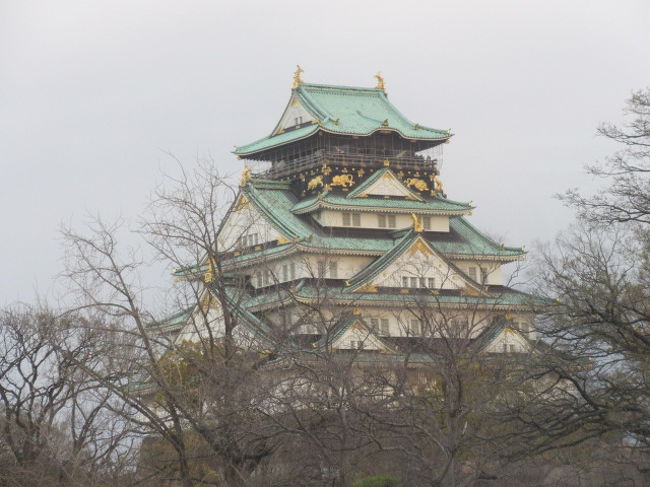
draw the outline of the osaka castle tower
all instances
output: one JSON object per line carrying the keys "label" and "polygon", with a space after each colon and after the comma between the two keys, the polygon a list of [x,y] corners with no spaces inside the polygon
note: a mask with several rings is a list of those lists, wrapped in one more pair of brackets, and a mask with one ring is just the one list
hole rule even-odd
{"label": "osaka castle tower", "polygon": [[452,138],[451,131],[434,129],[409,120],[389,101],[382,78],[378,73],[376,87],[354,87],[304,83],[298,68],[286,108],[269,135],[234,150],[244,166],[239,192],[221,225],[216,239],[221,277],[215,275],[213,264],[204,264],[200,278],[209,293],[220,287],[238,320],[239,336],[270,350],[277,341],[310,350],[321,349],[350,351],[357,348],[380,357],[420,349],[438,340],[456,340],[472,344],[480,353],[526,352],[531,345],[533,314],[528,295],[504,285],[503,265],[524,259],[524,248],[509,247],[491,239],[468,222],[474,205],[447,198],[455,188],[444,187],[440,173],[442,146]]}

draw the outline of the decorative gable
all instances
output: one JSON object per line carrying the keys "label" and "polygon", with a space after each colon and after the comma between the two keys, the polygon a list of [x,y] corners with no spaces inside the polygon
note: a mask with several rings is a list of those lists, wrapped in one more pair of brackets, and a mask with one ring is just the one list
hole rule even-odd
{"label": "decorative gable", "polygon": [[223,223],[220,229],[217,240],[219,246],[222,251],[232,251],[241,248],[251,247],[256,245],[275,240],[282,242],[288,241],[269,223],[267,219],[248,199],[245,194],[241,192]]}
{"label": "decorative gable", "polygon": [[505,327],[492,338],[484,348],[484,352],[491,353],[526,353],[530,352],[531,348],[527,339],[519,332],[513,328]]}
{"label": "decorative gable", "polygon": [[401,197],[409,199],[423,201],[422,197],[408,188],[390,169],[385,168],[378,171],[373,174],[348,195],[349,198],[357,198],[370,196],[389,197]]}
{"label": "decorative gable", "polygon": [[418,288],[429,289],[435,294],[439,289],[452,290],[460,290],[465,294],[473,296],[480,296],[485,292],[468,278],[443,256],[433,249],[417,230],[411,230],[391,249],[346,282],[349,292],[364,292],[368,289],[375,289],[379,287],[389,287],[400,288],[405,292],[409,292],[409,288]]}
{"label": "decorative gable", "polygon": [[296,95],[293,95],[290,100],[272,134],[272,136],[283,133],[286,129],[307,124],[314,122],[314,118],[302,104]]}
{"label": "decorative gable", "polygon": [[373,278],[366,285],[382,287],[417,288],[444,289],[464,289],[468,284],[464,277],[451,265],[446,262],[438,253],[433,250],[423,238],[418,237],[398,256]]}
{"label": "decorative gable", "polygon": [[387,345],[366,326],[361,319],[354,319],[349,325],[345,327],[343,331],[337,334],[338,336],[331,342],[331,347],[335,349],[357,349],[387,351],[388,349]]}

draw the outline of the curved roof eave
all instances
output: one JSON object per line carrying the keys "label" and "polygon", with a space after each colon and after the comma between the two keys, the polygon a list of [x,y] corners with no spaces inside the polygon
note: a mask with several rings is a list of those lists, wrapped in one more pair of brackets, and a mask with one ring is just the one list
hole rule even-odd
{"label": "curved roof eave", "polygon": [[[238,148],[230,152],[239,156],[248,156],[253,154],[260,153],[302,140],[306,139],[314,135],[320,131],[335,135],[348,135],[362,137],[368,137],[373,135],[378,132],[392,132],[397,134],[405,140],[428,142],[438,142],[443,143],[450,139],[454,134],[453,133],[443,136],[434,138],[422,137],[410,137],[405,135],[398,129],[390,127],[378,127],[366,133],[338,131],[331,128],[327,128],[320,124],[312,124],[313,130],[308,131],[303,135],[285,140],[279,142],[279,143],[266,146],[262,148],[243,152]],[[273,137],[279,137],[277,135]],[[271,140],[272,138],[267,139]]]}

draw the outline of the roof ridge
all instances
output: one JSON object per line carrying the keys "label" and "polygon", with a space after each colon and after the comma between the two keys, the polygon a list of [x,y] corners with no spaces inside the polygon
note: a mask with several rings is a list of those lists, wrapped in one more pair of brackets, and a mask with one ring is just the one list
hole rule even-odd
{"label": "roof ridge", "polygon": [[303,82],[298,89],[302,87],[310,88],[327,89],[338,90],[363,91],[371,93],[375,93],[380,94],[385,92],[382,89],[373,87],[366,87],[346,85],[337,85],[317,83],[305,83]]}
{"label": "roof ridge", "polygon": [[476,227],[473,225],[466,219],[462,216],[458,216],[450,219],[450,225],[454,219],[456,220],[469,229],[477,234],[481,238],[488,243],[497,248],[506,250],[519,251],[524,252],[522,247],[512,247],[506,246],[502,243],[497,242],[482,232]]}
{"label": "roof ridge", "polygon": [[302,237],[302,235],[298,234],[283,222],[275,217],[275,215],[265,205],[260,203],[258,200],[260,196],[256,194],[257,188],[253,185],[249,183],[244,187],[242,191],[257,208],[264,215],[269,219],[271,225],[275,226],[281,230],[281,234],[286,232],[286,237],[295,238]]}
{"label": "roof ridge", "polygon": [[385,264],[391,262],[405,251],[408,246],[418,238],[419,235],[411,229],[398,241],[395,245],[376,260],[372,262],[360,271],[348,281],[349,285],[348,291],[353,291],[364,282],[376,276],[384,268]]}

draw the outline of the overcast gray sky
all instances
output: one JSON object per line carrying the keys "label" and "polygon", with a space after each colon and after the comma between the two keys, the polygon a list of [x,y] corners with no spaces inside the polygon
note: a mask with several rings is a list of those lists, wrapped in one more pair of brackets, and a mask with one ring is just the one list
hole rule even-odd
{"label": "overcast gray sky", "polygon": [[478,204],[472,221],[482,229],[505,238],[507,244],[531,246],[537,240],[548,240],[568,225],[572,215],[552,196],[570,187],[594,188],[582,167],[615,149],[594,135],[598,122],[620,120],[623,103],[632,90],[650,85],[650,4],[649,0],[533,1],[270,1],[58,1],[0,0],[0,254],[2,261],[0,304],[33,298],[35,290],[50,293],[53,276],[61,270],[62,245],[57,235],[61,221],[79,222],[88,213],[133,219],[141,212],[161,170],[174,170],[166,152],[172,152],[190,168],[198,156],[213,156],[225,171],[240,172],[244,164],[229,153],[232,148],[269,134],[289,97],[292,72],[300,62],[307,82],[373,86],[373,73],[382,70],[391,101],[415,122],[454,131],[456,135],[445,149],[443,178],[449,197]]}

